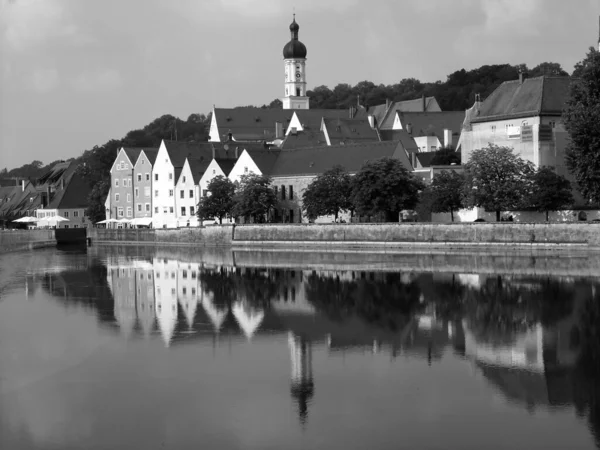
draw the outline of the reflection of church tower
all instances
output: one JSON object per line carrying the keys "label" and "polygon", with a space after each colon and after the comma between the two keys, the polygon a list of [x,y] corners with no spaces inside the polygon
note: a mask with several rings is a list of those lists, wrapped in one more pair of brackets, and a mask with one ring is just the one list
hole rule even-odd
{"label": "reflection of church tower", "polygon": [[291,361],[291,394],[298,404],[298,411],[300,420],[303,425],[306,421],[308,412],[308,405],[314,393],[314,386],[312,374],[312,346],[311,342],[293,334],[291,331],[288,336],[288,343],[290,351]]}
{"label": "reflection of church tower", "polygon": [[309,97],[306,96],[306,86],[305,67],[307,50],[304,44],[298,40],[299,25],[296,22],[294,13],[294,19],[289,28],[291,33],[291,39],[283,48],[285,80],[285,95],[282,100],[283,105],[283,109],[309,109]]}

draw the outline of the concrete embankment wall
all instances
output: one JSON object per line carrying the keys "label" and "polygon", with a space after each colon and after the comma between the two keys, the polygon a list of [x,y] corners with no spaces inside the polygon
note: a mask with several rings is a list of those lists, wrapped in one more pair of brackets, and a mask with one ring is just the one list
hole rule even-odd
{"label": "concrete embankment wall", "polygon": [[45,230],[21,230],[17,231],[9,230],[0,231],[0,254],[15,251],[25,250],[45,247],[56,246],[56,242],[54,230]]}
{"label": "concrete embankment wall", "polygon": [[229,247],[237,248],[302,247],[314,248],[322,250],[340,248],[369,248],[384,251],[397,249],[442,248],[442,249],[494,247],[503,248],[543,248],[600,249],[600,223],[531,224],[517,223],[473,223],[465,224],[402,223],[398,224],[303,224],[289,225],[275,224],[173,229],[92,229],[88,235],[94,243],[113,243],[150,244]]}

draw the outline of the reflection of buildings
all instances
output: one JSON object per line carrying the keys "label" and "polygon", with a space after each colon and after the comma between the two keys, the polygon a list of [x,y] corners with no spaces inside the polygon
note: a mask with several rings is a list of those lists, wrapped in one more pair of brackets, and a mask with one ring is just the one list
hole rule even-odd
{"label": "reflection of buildings", "polygon": [[301,423],[306,423],[308,412],[308,405],[314,394],[314,385],[312,371],[312,345],[310,341],[293,334],[293,332],[289,332],[288,337],[288,343],[291,359],[291,394],[298,405],[298,412]]}
{"label": "reflection of buildings", "polygon": [[246,301],[236,301],[232,307],[232,312],[238,324],[248,339],[249,339],[256,333],[264,318],[264,310],[255,307]]}

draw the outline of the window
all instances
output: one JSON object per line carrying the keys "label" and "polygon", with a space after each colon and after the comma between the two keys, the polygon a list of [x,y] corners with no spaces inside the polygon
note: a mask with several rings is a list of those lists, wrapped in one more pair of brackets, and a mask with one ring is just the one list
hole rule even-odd
{"label": "window", "polygon": [[158,182],[158,174],[155,174],[155,178],[154,176],[156,182],[157,180]]}
{"label": "window", "polygon": [[186,216],[186,209],[185,207],[181,207],[181,216]]}
{"label": "window", "polygon": [[156,206],[154,210],[155,214],[158,214],[159,212],[159,208],[157,207]]}
{"label": "window", "polygon": [[194,216],[195,213],[194,208],[192,205],[190,208],[190,216]]}
{"label": "window", "polygon": [[138,198],[139,196],[139,188],[135,188],[135,197]]}
{"label": "window", "polygon": [[285,185],[281,185],[281,199],[284,200],[286,199],[286,194]]}
{"label": "window", "polygon": [[145,159],[142,159],[141,162],[141,164],[145,164]]}
{"label": "window", "polygon": [[129,193],[127,193],[127,197],[125,198],[127,198],[127,202],[131,202],[131,194]]}
{"label": "window", "polygon": [[183,199],[184,197],[184,190],[180,190],[180,198]]}
{"label": "window", "polygon": [[150,181],[150,174],[148,173],[144,174],[146,175],[146,181]]}
{"label": "window", "polygon": [[138,212],[142,212],[142,205],[143,204],[139,203],[137,205],[137,210]]}
{"label": "window", "polygon": [[142,174],[140,173],[141,174],[137,174],[137,181],[140,182],[142,181]]}
{"label": "window", "polygon": [[171,173],[168,174],[168,179],[171,180],[173,179],[173,174]]}
{"label": "window", "polygon": [[150,212],[150,205],[151,204],[147,203],[145,205],[145,210],[146,212]]}
{"label": "window", "polygon": [[115,179],[115,187],[119,187],[119,180],[117,179]]}
{"label": "window", "polygon": [[496,126],[495,125],[491,126],[492,133],[493,132],[497,131],[496,130]]}
{"label": "window", "polygon": [[79,217],[79,211],[74,211],[73,213],[73,217]]}
{"label": "window", "polygon": [[123,217],[123,207],[119,207],[118,210],[118,215],[119,217]]}
{"label": "window", "polygon": [[300,88],[296,88],[296,96],[301,96],[301,90]]}
{"label": "window", "polygon": [[115,202],[119,202],[119,200],[120,194],[119,193],[115,193]]}
{"label": "window", "polygon": [[64,218],[69,218],[69,212],[67,211],[65,211],[63,215]]}
{"label": "window", "polygon": [[153,196],[158,197],[159,195],[159,191],[157,190],[154,191],[155,195]]}
{"label": "window", "polygon": [[292,200],[293,200],[294,196],[293,190],[293,186],[291,185],[289,185],[289,199]]}
{"label": "window", "polygon": [[212,172],[213,175],[217,174],[216,173],[216,169],[213,169]]}
{"label": "window", "polygon": [[132,207],[127,207],[127,217],[132,217]]}
{"label": "window", "polygon": [[183,176],[183,183],[187,182],[186,181],[186,176]]}
{"label": "window", "polygon": [[248,168],[246,165],[244,168],[244,173],[248,173]]}
{"label": "window", "polygon": [[124,167],[124,171],[125,170],[129,169],[129,165],[126,163],[125,162],[123,169]]}
{"label": "window", "polygon": [[204,196],[202,197],[207,197],[208,193],[208,190],[204,189],[202,195]]}
{"label": "window", "polygon": [[171,188],[169,191],[169,197],[173,197],[174,194],[172,193],[174,192]]}
{"label": "window", "polygon": [[170,208],[170,212],[172,215],[174,211],[174,207],[171,206]]}
{"label": "window", "polygon": [[147,186],[145,187],[144,188],[144,196],[149,197],[150,195],[150,188],[151,187]]}
{"label": "window", "polygon": [[189,192],[189,198],[193,198],[194,197],[194,193],[193,189],[190,189]]}

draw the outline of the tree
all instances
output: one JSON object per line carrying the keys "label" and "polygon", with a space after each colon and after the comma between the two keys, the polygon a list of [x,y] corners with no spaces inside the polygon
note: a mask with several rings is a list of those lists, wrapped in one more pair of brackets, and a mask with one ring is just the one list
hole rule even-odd
{"label": "tree", "polygon": [[93,223],[106,219],[105,201],[110,189],[110,177],[106,180],[102,180],[95,184],[93,186],[87,198],[88,206],[85,211],[85,216]]}
{"label": "tree", "polygon": [[209,182],[207,187],[210,195],[202,197],[198,205],[198,210],[197,214],[199,219],[202,220],[214,218],[218,218],[220,224],[222,224],[222,218],[227,215],[231,214],[234,204],[235,184],[226,177],[219,175]]}
{"label": "tree", "polygon": [[572,204],[574,200],[571,189],[571,183],[563,177],[555,173],[553,169],[549,167],[542,167],[533,174],[533,190],[529,201],[532,207],[541,212],[545,212],[547,223],[549,220],[549,211],[555,211]]}
{"label": "tree", "polygon": [[543,62],[529,71],[529,77],[535,77],[544,75],[547,76],[570,76],[566,71],[565,72],[559,63],[547,62]]}
{"label": "tree", "polygon": [[454,164],[459,165],[461,164],[461,157],[460,153],[449,147],[444,147],[437,150],[434,156],[431,161],[430,165],[450,165]]}
{"label": "tree", "polygon": [[255,223],[264,222],[269,213],[275,206],[277,202],[276,196],[271,186],[271,179],[265,175],[252,174],[242,175],[239,185],[236,190],[234,197],[234,203],[233,212],[234,216],[252,217]]}
{"label": "tree", "polygon": [[342,166],[337,165],[318,176],[311,182],[303,194],[303,208],[309,218],[314,219],[319,216],[328,215],[334,215],[336,222],[340,211],[352,209],[351,196],[351,177]]}
{"label": "tree", "polygon": [[352,202],[358,214],[366,216],[384,214],[386,221],[392,221],[397,222],[401,211],[405,209],[413,209],[417,203],[419,191],[424,189],[424,184],[407,170],[399,160],[387,156],[373,161],[367,161],[356,175],[352,178]]}
{"label": "tree", "polygon": [[431,208],[433,212],[440,213],[451,213],[451,222],[454,222],[454,212],[463,207],[462,192],[465,179],[463,175],[455,171],[447,171],[443,170],[434,177],[429,188],[432,197],[431,202]]}
{"label": "tree", "polygon": [[600,53],[591,47],[586,58],[575,66],[575,73],[580,78],[571,83],[570,94],[563,111],[562,120],[569,134],[570,138],[566,148],[566,161],[569,171],[573,174],[579,190],[587,201],[594,203],[600,202]]}
{"label": "tree", "polygon": [[500,222],[500,213],[505,210],[515,209],[522,206],[522,200],[531,190],[530,182],[533,171],[533,164],[525,161],[513,153],[512,148],[497,146],[490,143],[487,147],[473,151],[469,160],[465,166],[465,180],[463,192],[463,200],[466,207],[483,207],[486,211],[496,211],[496,220]]}

